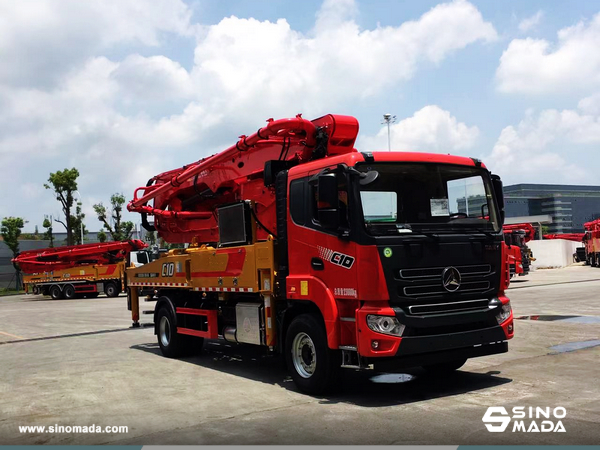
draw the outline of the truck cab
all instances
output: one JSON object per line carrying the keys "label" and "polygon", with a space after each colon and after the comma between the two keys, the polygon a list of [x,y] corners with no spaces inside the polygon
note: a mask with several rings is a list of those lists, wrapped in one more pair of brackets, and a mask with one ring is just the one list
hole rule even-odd
{"label": "truck cab", "polygon": [[507,340],[513,336],[512,314],[509,301],[503,291],[505,271],[502,256],[502,207],[497,194],[502,185],[479,161],[467,158],[428,154],[427,153],[353,153],[293,168],[288,172],[287,246],[289,265],[285,283],[286,297],[293,302],[309,301],[317,305],[325,322],[329,349],[342,349],[343,363],[360,367],[371,365],[400,367],[423,365],[435,370],[462,365],[467,358],[507,351]]}

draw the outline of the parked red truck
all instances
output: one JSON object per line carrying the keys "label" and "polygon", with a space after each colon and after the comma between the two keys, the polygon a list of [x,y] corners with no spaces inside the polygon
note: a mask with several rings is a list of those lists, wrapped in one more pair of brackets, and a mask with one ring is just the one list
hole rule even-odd
{"label": "parked red truck", "polygon": [[[141,251],[148,245],[139,240],[128,240],[130,241],[97,243],[30,250],[21,252],[13,259],[24,273],[23,280],[26,293],[37,295],[48,295],[55,299],[84,297],[97,297],[100,293],[104,293],[109,297],[114,297],[124,290],[126,285],[125,268],[127,263],[136,262],[148,253]],[[139,264],[149,261],[147,255]]]}
{"label": "parked red truck", "polygon": [[507,245],[507,253],[510,272],[510,277],[517,276],[524,276],[528,274],[530,270],[531,262],[535,261],[532,250],[527,246],[527,242],[533,240],[535,236],[535,228],[529,223],[521,223],[519,224],[512,224],[503,226],[505,244]]}
{"label": "parked red truck", "polygon": [[586,264],[596,267],[600,267],[600,218],[586,223],[584,225],[585,233],[583,239],[586,257]]}
{"label": "parked red truck", "polygon": [[[510,303],[504,292],[508,276],[503,255],[503,199],[501,178],[490,173],[478,159],[440,154],[401,152],[360,152],[353,147],[359,130],[356,118],[332,114],[311,121],[298,117],[273,121],[222,152],[179,169],[157,175],[136,191],[127,209],[141,213],[144,226],[169,242],[190,243],[189,248],[174,250],[143,267],[128,269],[129,287],[128,292],[134,325],[139,325],[139,297],[136,286],[153,287],[157,293],[154,322],[159,345],[164,356],[175,357],[202,346],[202,339],[222,337],[231,342],[264,346],[272,352],[283,354],[295,383],[304,392],[319,394],[335,386],[339,368],[397,370],[418,365],[440,374],[459,368],[469,358],[506,352],[514,329]],[[483,196],[486,204],[469,214],[459,211],[459,200],[465,201],[468,184],[469,195]],[[154,226],[149,225],[147,215],[154,215]]]}

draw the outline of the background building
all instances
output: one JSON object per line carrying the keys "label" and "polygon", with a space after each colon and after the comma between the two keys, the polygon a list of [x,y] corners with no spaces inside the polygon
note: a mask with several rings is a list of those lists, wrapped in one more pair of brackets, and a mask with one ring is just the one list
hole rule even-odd
{"label": "background building", "polygon": [[600,186],[561,185],[545,184],[518,184],[504,187],[506,217],[513,217],[547,215],[552,216],[552,223],[548,225],[548,233],[563,233],[582,232],[584,223],[600,217]]}

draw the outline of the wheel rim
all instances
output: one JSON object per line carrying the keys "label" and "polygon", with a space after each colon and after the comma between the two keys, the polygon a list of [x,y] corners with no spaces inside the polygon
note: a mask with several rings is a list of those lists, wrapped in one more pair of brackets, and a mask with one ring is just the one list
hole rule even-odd
{"label": "wheel rim", "polygon": [[111,285],[108,286],[106,291],[107,295],[112,296],[114,295],[114,290],[115,290],[113,286]]}
{"label": "wheel rim", "polygon": [[297,373],[304,378],[308,378],[313,375],[316,367],[317,359],[314,343],[308,334],[301,332],[295,336],[292,346],[292,360]]}
{"label": "wheel rim", "polygon": [[159,323],[159,335],[161,342],[164,347],[168,346],[170,342],[171,333],[169,320],[166,316],[162,316]]}

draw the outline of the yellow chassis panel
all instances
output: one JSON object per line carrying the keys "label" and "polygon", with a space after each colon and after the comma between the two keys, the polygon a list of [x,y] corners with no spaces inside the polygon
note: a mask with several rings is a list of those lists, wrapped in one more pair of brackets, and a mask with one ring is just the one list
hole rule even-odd
{"label": "yellow chassis panel", "polygon": [[128,287],[163,287],[184,288],[197,291],[222,292],[242,292],[257,293],[272,290],[275,272],[274,241],[268,240],[249,245],[221,248],[215,248],[208,246],[203,246],[172,250],[157,260],[140,267],[127,269]]}

